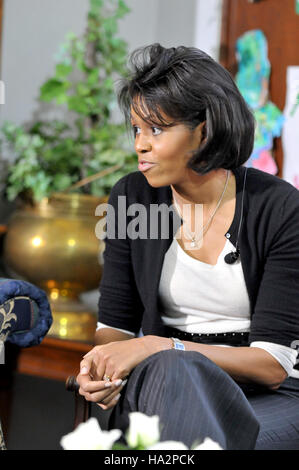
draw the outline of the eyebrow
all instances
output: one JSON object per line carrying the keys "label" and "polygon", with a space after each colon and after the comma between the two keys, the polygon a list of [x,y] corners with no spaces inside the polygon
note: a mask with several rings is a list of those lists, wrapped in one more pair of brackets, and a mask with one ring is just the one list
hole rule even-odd
{"label": "eyebrow", "polygon": [[[160,113],[161,119],[159,119],[159,111],[157,115],[152,109],[151,112],[149,108],[144,108],[144,111],[147,113],[142,115],[142,107],[138,107],[136,108],[132,103],[132,106],[133,110],[138,117],[139,118],[144,122],[151,126],[165,128],[169,127],[173,127],[176,123],[174,121],[170,122],[165,121],[165,118],[164,120],[162,116]],[[130,120],[132,123],[132,115],[130,111],[129,114]],[[152,119],[149,118],[152,117]]]}
{"label": "eyebrow", "polygon": [[[151,127],[164,128],[172,127],[176,125],[176,123],[174,122],[169,123],[155,122],[143,119],[139,116],[138,116],[144,123]],[[135,119],[130,114],[130,124],[133,125],[135,124]]]}

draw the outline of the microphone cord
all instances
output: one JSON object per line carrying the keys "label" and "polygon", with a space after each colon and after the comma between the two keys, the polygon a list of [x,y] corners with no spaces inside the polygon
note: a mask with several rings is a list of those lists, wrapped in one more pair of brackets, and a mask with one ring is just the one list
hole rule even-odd
{"label": "microphone cord", "polygon": [[244,196],[247,173],[248,168],[246,166],[246,168],[243,185],[242,198],[242,202],[241,213],[240,222],[238,230],[236,246],[236,251],[239,253],[238,245],[239,237],[240,232],[243,218],[244,199]]}

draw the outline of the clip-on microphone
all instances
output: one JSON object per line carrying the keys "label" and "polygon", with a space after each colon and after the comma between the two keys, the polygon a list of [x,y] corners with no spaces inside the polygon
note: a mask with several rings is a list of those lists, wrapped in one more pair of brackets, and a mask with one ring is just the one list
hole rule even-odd
{"label": "clip-on microphone", "polygon": [[239,225],[237,238],[236,245],[236,250],[234,253],[233,251],[227,254],[224,258],[225,262],[228,264],[234,264],[238,259],[240,255],[240,251],[238,245],[239,236],[242,222],[243,216],[243,208],[244,196],[244,192],[246,180],[247,172],[248,168],[246,166],[246,169],[244,179],[242,197],[242,202],[241,217]]}
{"label": "clip-on microphone", "polygon": [[231,252],[226,255],[224,259],[227,264],[234,264],[238,259],[240,255],[240,252],[238,248],[235,252]]}

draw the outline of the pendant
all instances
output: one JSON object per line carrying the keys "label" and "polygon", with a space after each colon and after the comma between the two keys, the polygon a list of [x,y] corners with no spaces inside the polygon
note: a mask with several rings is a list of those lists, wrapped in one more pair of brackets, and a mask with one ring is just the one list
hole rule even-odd
{"label": "pendant", "polygon": [[194,239],[193,238],[190,244],[190,245],[193,249],[196,245],[196,243]]}

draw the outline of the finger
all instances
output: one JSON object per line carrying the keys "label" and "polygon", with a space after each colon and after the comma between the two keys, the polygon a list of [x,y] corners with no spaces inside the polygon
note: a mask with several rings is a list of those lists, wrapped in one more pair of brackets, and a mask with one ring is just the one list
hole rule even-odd
{"label": "finger", "polygon": [[87,381],[82,388],[84,388],[84,391],[92,393],[95,392],[104,391],[108,389],[106,388],[110,388],[113,387],[113,383],[112,382],[100,381]]}
{"label": "finger", "polygon": [[110,381],[113,382],[119,379],[125,380],[128,378],[128,374],[122,373],[124,374],[122,374],[117,371],[109,371],[106,366],[105,373],[103,376],[104,377],[109,377]]}
{"label": "finger", "polygon": [[94,353],[94,349],[91,349],[90,351],[83,356],[83,358],[86,358],[90,356]]}
{"label": "finger", "polygon": [[113,400],[111,400],[108,404],[100,403],[96,403],[97,405],[105,411],[112,409],[118,402],[121,396],[121,395],[119,392],[118,395],[115,396]]}
{"label": "finger", "polygon": [[83,375],[78,375],[77,380],[77,381],[80,386],[78,392],[79,394],[83,396],[87,399],[87,393],[89,393],[85,391],[85,387],[91,382],[91,378],[89,376]]}
{"label": "finger", "polygon": [[126,380],[128,378],[128,374],[126,373],[119,373],[119,371],[115,371],[115,370],[110,373],[106,367],[105,374],[106,375],[110,376],[111,381],[114,381],[120,378],[123,380]]}
{"label": "finger", "polygon": [[[112,393],[110,389],[106,390],[108,391],[104,391],[92,392],[93,393],[88,392],[84,392],[84,397],[85,395],[86,400],[90,401],[94,403],[102,402],[102,401],[107,399],[111,394]],[[115,396],[115,393],[114,394]]]}
{"label": "finger", "polygon": [[101,356],[94,354],[92,360],[91,364],[90,369],[91,374],[94,380],[100,381],[103,380],[104,373],[105,371],[105,366],[106,368],[104,361],[101,357]]}
{"label": "finger", "polygon": [[80,374],[85,375],[89,374],[93,379],[98,381],[102,380],[105,368],[105,365],[99,356],[94,352],[87,357],[83,359],[80,363]]}
{"label": "finger", "polygon": [[107,404],[112,400],[121,392],[124,387],[126,383],[126,381],[122,382],[120,379],[118,382],[118,386],[112,385],[113,386],[106,391],[108,392],[97,392],[89,393],[89,397],[88,399],[93,402],[96,403],[101,402],[99,403]]}
{"label": "finger", "polygon": [[103,400],[102,400],[100,404],[108,406],[110,404],[118,402],[119,399],[121,395],[120,391],[117,391],[110,396]]}
{"label": "finger", "polygon": [[84,386],[91,381],[91,377],[88,375],[84,375],[78,374],[78,377],[77,375],[76,380],[80,387],[82,388],[86,387]]}
{"label": "finger", "polygon": [[83,359],[80,363],[80,374],[82,375],[86,375],[90,373],[90,371],[93,359],[93,356],[89,356],[89,357]]}
{"label": "finger", "polygon": [[117,397],[117,401],[119,398],[118,396],[125,386],[127,382],[127,380],[124,380],[120,386],[118,387],[113,391],[111,390],[112,394],[111,392],[105,399],[101,400],[101,404],[107,405],[111,402],[114,402]]}

